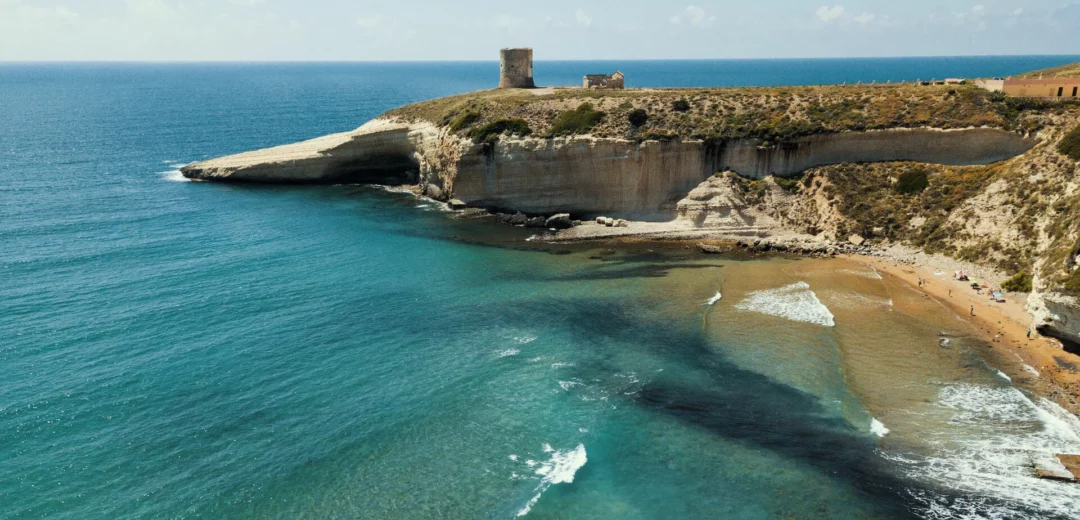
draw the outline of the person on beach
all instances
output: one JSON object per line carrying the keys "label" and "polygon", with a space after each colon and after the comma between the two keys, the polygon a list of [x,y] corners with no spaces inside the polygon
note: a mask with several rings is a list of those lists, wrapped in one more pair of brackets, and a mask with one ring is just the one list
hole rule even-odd
{"label": "person on beach", "polygon": [[974,313],[974,308],[972,305],[970,308],[970,315],[972,316],[976,315]]}

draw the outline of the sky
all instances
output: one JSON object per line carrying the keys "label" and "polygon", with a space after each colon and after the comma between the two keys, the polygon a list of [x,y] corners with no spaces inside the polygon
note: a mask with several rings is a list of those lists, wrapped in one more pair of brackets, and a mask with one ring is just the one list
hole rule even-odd
{"label": "sky", "polygon": [[838,0],[696,0],[692,3],[652,0],[502,0],[381,0],[0,0],[0,61],[392,61],[497,60],[499,47],[532,46],[536,60],[693,59],[1065,54],[1080,53],[1080,0],[906,0],[902,1]]}

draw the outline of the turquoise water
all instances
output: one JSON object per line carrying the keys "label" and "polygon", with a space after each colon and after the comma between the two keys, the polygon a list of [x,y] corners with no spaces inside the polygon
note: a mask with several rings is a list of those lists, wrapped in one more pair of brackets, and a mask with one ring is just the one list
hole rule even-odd
{"label": "turquoise water", "polygon": [[[650,246],[559,246],[529,243],[518,229],[451,219],[437,205],[384,189],[363,186],[257,187],[179,183],[175,169],[193,160],[345,130],[402,103],[490,86],[495,64],[154,65],[2,65],[0,73],[0,518],[513,518],[942,518],[967,512],[1066,519],[1069,504],[996,498],[997,488],[936,483],[916,470],[952,461],[912,439],[953,419],[927,424],[888,414],[894,402],[869,390],[912,376],[897,400],[941,403],[940,414],[962,405],[946,399],[971,385],[1008,401],[1015,395],[971,345],[921,365],[888,353],[955,323],[912,298],[905,311],[903,290],[862,274],[835,274],[836,265],[784,260],[703,257],[681,249]],[[935,76],[947,59],[796,62],[647,62],[623,64],[637,85],[819,83],[859,70],[863,80]],[[1068,57],[953,59],[969,75],[996,75],[1064,63]],[[814,289],[816,305],[802,292],[758,295],[789,315],[768,315],[752,294],[802,281]],[[540,63],[536,73],[567,84],[586,67],[612,64]],[[865,323],[855,297],[898,305]],[[884,440],[871,433],[871,417],[882,417],[896,433]],[[1041,419],[1011,419],[1005,426],[1047,431]],[[701,304],[721,286],[726,298],[713,308]],[[835,316],[835,327],[814,323],[824,307]],[[885,375],[870,367],[897,362]],[[957,439],[952,425],[940,435]]]}

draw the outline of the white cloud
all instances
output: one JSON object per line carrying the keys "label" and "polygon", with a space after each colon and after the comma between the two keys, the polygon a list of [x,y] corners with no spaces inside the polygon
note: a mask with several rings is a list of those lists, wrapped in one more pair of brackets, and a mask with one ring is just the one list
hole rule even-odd
{"label": "white cloud", "polygon": [[816,13],[821,20],[827,23],[839,18],[843,16],[845,9],[843,5],[838,4],[831,7],[825,6],[821,6]]}
{"label": "white cloud", "polygon": [[589,27],[592,23],[592,19],[583,9],[578,9],[575,14],[575,19],[578,24],[584,27]]}
{"label": "white cloud", "polygon": [[1019,16],[1023,14],[1024,13],[1024,9],[1022,8],[1017,8],[1017,9],[1013,11],[1012,15],[1015,16]]}
{"label": "white cloud", "polygon": [[261,5],[265,4],[265,0],[229,0],[229,3],[236,5],[243,6],[252,6]]}
{"label": "white cloud", "polygon": [[855,17],[854,21],[860,24],[865,24],[869,23],[877,17],[873,14],[864,12]]}
{"label": "white cloud", "polygon": [[985,10],[985,6],[980,4],[981,5],[976,5],[972,8],[972,12],[977,15],[981,15],[984,14]]}
{"label": "white cloud", "polygon": [[686,9],[686,13],[693,24],[697,26],[706,26],[712,24],[717,18],[707,16],[705,10],[695,5],[689,5]]}
{"label": "white cloud", "polygon": [[669,22],[674,25],[678,25],[682,24],[684,20],[695,26],[703,27],[708,26],[715,22],[716,16],[708,16],[705,10],[698,6],[691,4],[686,7],[681,13],[673,15],[669,18]]}

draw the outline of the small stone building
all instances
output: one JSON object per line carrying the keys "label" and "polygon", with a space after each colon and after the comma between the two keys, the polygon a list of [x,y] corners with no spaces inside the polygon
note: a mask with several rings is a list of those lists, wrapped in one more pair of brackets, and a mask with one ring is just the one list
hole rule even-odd
{"label": "small stone building", "polygon": [[623,73],[617,71],[613,74],[596,74],[584,76],[583,87],[587,89],[625,89],[624,83],[625,77]]}

